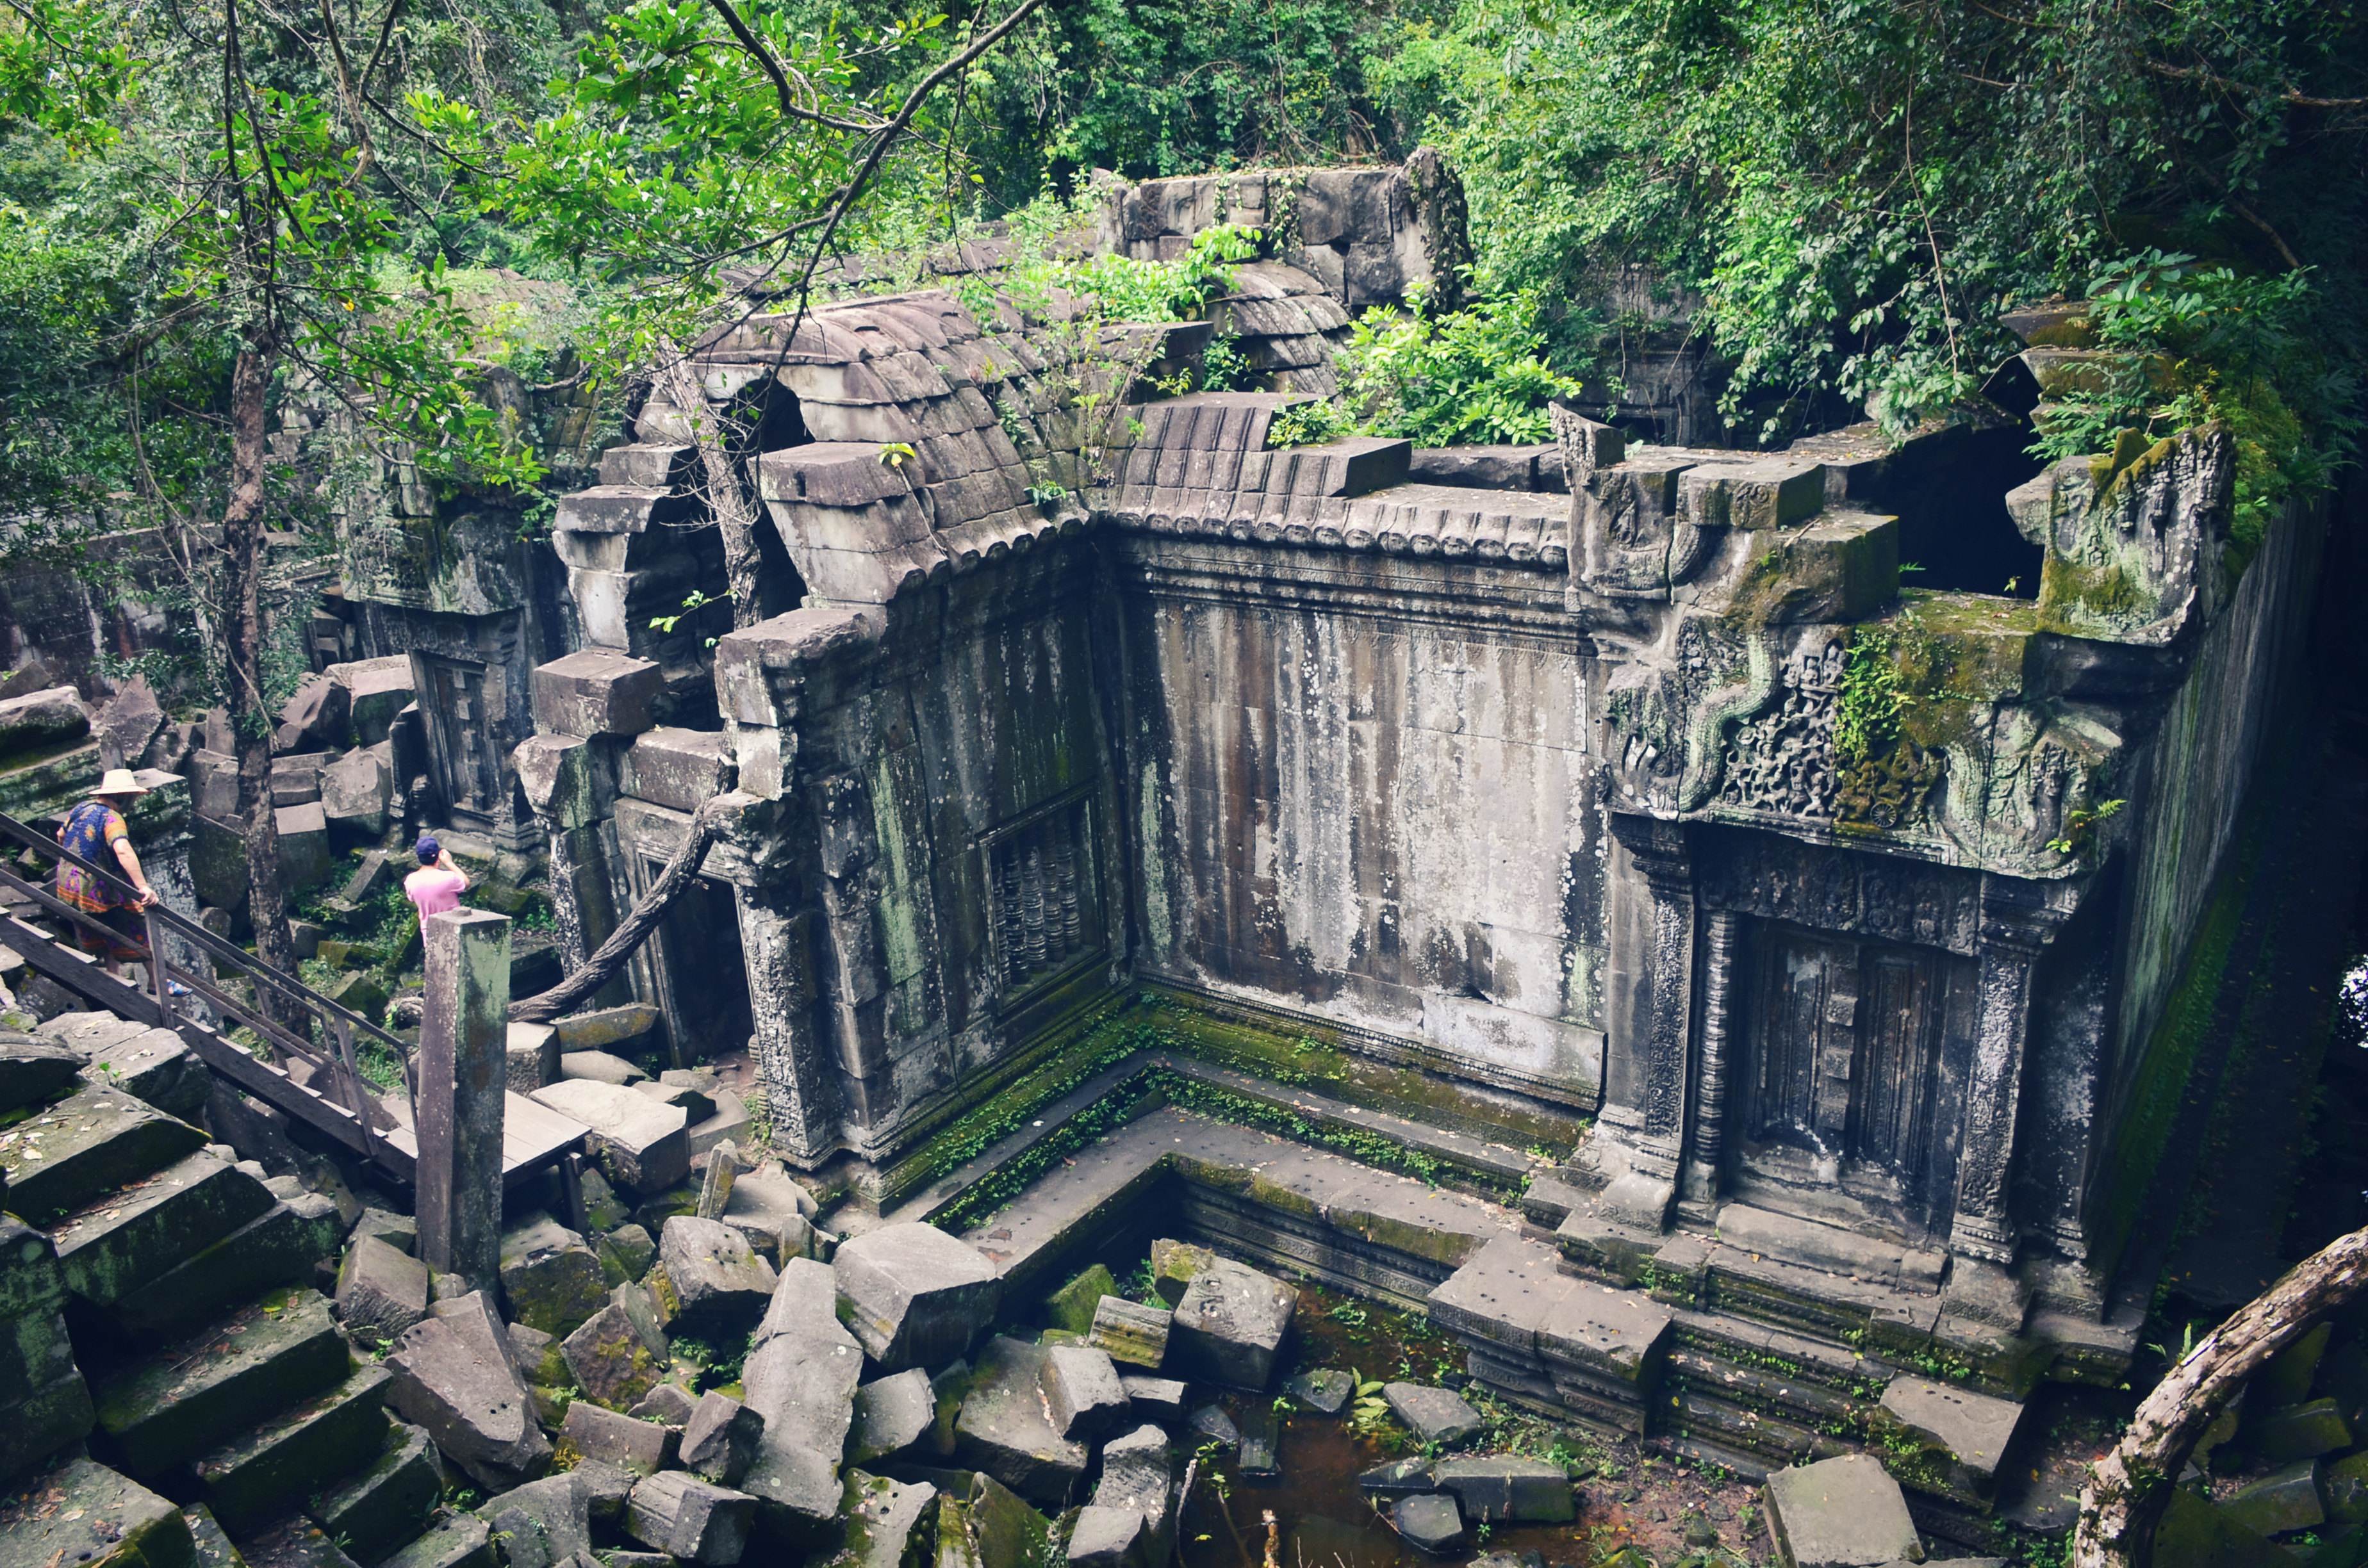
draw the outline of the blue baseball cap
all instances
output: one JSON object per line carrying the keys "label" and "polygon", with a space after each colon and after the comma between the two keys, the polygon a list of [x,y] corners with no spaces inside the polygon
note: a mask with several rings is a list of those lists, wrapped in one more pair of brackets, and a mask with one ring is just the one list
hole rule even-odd
{"label": "blue baseball cap", "polygon": [[438,839],[431,835],[423,835],[416,843],[416,851],[419,862],[424,865],[433,865],[440,856],[442,848]]}

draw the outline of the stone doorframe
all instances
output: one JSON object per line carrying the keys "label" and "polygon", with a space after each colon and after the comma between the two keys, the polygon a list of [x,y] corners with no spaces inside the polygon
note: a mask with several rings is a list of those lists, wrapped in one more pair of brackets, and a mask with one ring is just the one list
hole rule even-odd
{"label": "stone doorframe", "polygon": [[2036,964],[2078,906],[2082,885],[2015,878],[1751,829],[1613,812],[1612,833],[1636,875],[1629,889],[1636,905],[1613,922],[1612,1050],[1623,1068],[1610,1074],[1599,1127],[1625,1159],[1604,1193],[1615,1217],[1666,1230],[1676,1211],[1706,1221],[1715,1207],[1726,1162],[1733,1079],[1740,1049],[1743,929],[1748,919],[1773,920],[1839,937],[1936,948],[1976,961],[1976,1030],[1968,1077],[1948,1249],[1953,1256],[2002,1271],[2015,1263],[2020,1237],[2009,1206],[2016,1130]]}

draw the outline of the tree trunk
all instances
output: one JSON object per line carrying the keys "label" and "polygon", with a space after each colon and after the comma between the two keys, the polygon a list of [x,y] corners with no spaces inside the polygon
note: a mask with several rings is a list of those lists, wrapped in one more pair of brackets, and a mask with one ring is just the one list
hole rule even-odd
{"label": "tree trunk", "polygon": [[[250,915],[258,959],[270,966],[293,974],[297,962],[290,940],[270,778],[274,722],[265,697],[260,671],[263,622],[260,575],[266,518],[267,399],[276,348],[269,328],[255,328],[245,336],[235,360],[231,385],[232,472],[223,523],[222,649],[237,765],[237,803],[246,852]],[[271,998],[258,994],[256,1003],[277,1018]]]}
{"label": "tree trunk", "polygon": [[761,617],[758,590],[761,559],[757,532],[759,523],[755,496],[742,476],[732,422],[710,406],[689,360],[670,344],[660,346],[655,381],[666,402],[680,409],[691,429],[700,465],[700,488],[715,520],[723,547],[734,627],[741,631],[756,625]]}
{"label": "tree trunk", "polygon": [[2198,1439],[2254,1372],[2321,1318],[2368,1286],[2368,1229],[2341,1237],[2286,1274],[2272,1288],[2222,1324],[2170,1370],[2142,1403],[2118,1446],[2091,1467],[2073,1541],[2069,1568],[2132,1568],[2151,1559],[2152,1534]]}
{"label": "tree trunk", "polygon": [[550,990],[510,1006],[509,1019],[521,1022],[547,1022],[574,1011],[598,993],[646,938],[675,897],[691,884],[719,828],[723,812],[720,797],[710,797],[693,814],[682,842],[657,879],[616,929],[581,967]]}

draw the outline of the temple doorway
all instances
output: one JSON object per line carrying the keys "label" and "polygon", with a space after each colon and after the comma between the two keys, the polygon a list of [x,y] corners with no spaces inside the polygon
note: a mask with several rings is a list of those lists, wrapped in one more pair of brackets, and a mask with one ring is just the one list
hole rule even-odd
{"label": "temple doorway", "polygon": [[[753,1030],[753,1011],[733,885],[717,878],[697,877],[673,900],[653,937],[656,950],[652,967],[656,1004],[668,1022],[675,1061],[687,1066],[748,1045]],[[653,862],[645,870],[652,881],[662,868]]]}
{"label": "temple doorway", "polygon": [[1748,1052],[1737,1082],[1740,1119],[1736,1176],[1737,1192],[1759,1205],[1918,1240],[1944,1232],[1952,1197],[1964,1068],[1975,1027],[1975,963],[1937,949],[1872,941],[1761,921],[1751,930],[1745,960]]}

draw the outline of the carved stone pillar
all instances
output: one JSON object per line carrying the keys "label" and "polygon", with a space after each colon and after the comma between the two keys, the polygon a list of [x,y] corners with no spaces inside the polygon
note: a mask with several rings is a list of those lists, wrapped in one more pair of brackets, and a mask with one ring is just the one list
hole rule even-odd
{"label": "carved stone pillar", "polygon": [[1956,1254],[2005,1266],[2013,1262],[2018,1240],[2008,1209],[2016,1119],[2028,1028],[2032,970],[2043,944],[2035,936],[2016,927],[1992,926],[1985,931],[1978,985],[1978,1029],[1968,1080],[1951,1248]]}
{"label": "carved stone pillar", "polygon": [[772,1131],[770,1145],[793,1163],[811,1169],[837,1146],[838,1104],[828,1044],[817,1032],[811,915],[776,906],[769,899],[746,888],[734,887],[754,1022],[753,1054],[764,1087]]}
{"label": "carved stone pillar", "polygon": [[1986,879],[1977,997],[1977,1033],[1968,1076],[1950,1249],[1954,1257],[1948,1296],[1952,1312],[2019,1330],[2029,1297],[2010,1275],[2021,1240],[2010,1208],[2017,1119],[2030,1027],[2034,969],[2058,922],[2044,890],[1998,878]]}
{"label": "carved stone pillar", "polygon": [[1682,1193],[1687,1207],[1705,1221],[1717,1199],[1723,1162],[1725,1106],[1736,1033],[1736,964],[1740,958],[1742,916],[1732,910],[1711,910],[1703,915],[1703,1000],[1700,1051],[1696,1072],[1694,1124]]}
{"label": "carved stone pillar", "polygon": [[1608,1137],[1609,1179],[1600,1202],[1608,1213],[1626,1222],[1657,1229],[1666,1226],[1674,1199],[1685,1145],[1696,917],[1691,865],[1683,824],[1639,816],[1615,815],[1615,827],[1634,875],[1615,924],[1612,1023],[1614,1056],[1599,1127]]}

